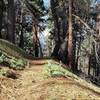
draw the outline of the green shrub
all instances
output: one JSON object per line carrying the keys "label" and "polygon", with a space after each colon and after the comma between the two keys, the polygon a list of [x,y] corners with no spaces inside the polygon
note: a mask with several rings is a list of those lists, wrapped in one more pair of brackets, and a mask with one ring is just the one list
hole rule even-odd
{"label": "green shrub", "polygon": [[55,64],[51,61],[49,61],[47,62],[49,63],[44,65],[44,69],[43,72],[45,76],[50,77],[62,76],[66,76],[65,75],[66,70],[59,65]]}
{"label": "green shrub", "polygon": [[2,63],[3,62],[5,58],[4,53],[3,55],[0,51],[0,56],[1,54],[0,59],[0,63]]}
{"label": "green shrub", "polygon": [[22,58],[16,58],[12,56],[10,56],[4,52],[2,51],[0,51],[0,64],[1,64],[11,67],[9,68],[18,69],[22,69],[26,66],[27,62],[28,61]]}
{"label": "green shrub", "polygon": [[2,75],[6,74],[6,71],[2,70],[0,70],[0,76],[4,76]]}
{"label": "green shrub", "polygon": [[10,63],[11,68],[16,69],[23,69],[25,67],[26,63],[23,59],[12,59],[11,58]]}
{"label": "green shrub", "polygon": [[44,76],[47,77],[60,77],[58,76],[71,77],[77,79],[77,76],[72,73],[68,70],[63,68],[60,63],[58,64],[57,64],[52,61],[48,61],[48,63],[44,65],[43,72]]}

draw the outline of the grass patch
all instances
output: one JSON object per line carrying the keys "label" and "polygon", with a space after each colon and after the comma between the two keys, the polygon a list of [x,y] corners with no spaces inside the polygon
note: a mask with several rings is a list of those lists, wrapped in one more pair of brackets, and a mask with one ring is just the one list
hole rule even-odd
{"label": "grass patch", "polygon": [[0,76],[4,76],[6,73],[7,72],[1,69],[0,70]]}
{"label": "grass patch", "polygon": [[5,65],[3,66],[8,66],[9,68],[16,69],[20,69],[18,70],[25,68],[25,67],[27,64],[27,60],[23,58],[16,58],[12,56],[11,56],[8,54],[0,50],[0,64]]}
{"label": "grass patch", "polygon": [[49,62],[48,60],[48,63],[42,66],[45,67],[43,69],[43,73],[45,77],[58,77],[62,76],[65,77],[69,77],[77,79],[78,77],[66,69],[64,69],[60,63],[58,64],[54,63],[51,59]]}

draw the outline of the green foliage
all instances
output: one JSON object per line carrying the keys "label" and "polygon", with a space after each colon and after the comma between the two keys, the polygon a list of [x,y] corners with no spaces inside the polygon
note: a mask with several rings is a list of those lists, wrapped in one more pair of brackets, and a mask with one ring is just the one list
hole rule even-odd
{"label": "green foliage", "polygon": [[24,46],[23,47],[25,48],[23,48],[27,53],[28,54],[32,55],[34,58],[35,47],[34,49],[33,37],[33,33],[31,32],[26,32],[24,36]]}
{"label": "green foliage", "polygon": [[1,54],[0,59],[0,63],[2,63],[4,58],[5,58],[4,53],[3,55],[0,51],[0,56]]}
{"label": "green foliage", "polygon": [[4,76],[2,75],[6,74],[6,71],[2,70],[0,70],[0,76]]}
{"label": "green foliage", "polygon": [[16,69],[23,69],[25,67],[26,63],[24,60],[20,59],[12,59],[11,58],[10,63],[11,68]]}
{"label": "green foliage", "polygon": [[57,77],[61,76],[65,77],[69,77],[77,79],[77,76],[73,74],[69,71],[68,70],[63,68],[60,64],[57,64],[52,61],[48,61],[48,62],[49,63],[44,65],[44,69],[43,72],[44,76],[49,77]]}
{"label": "green foliage", "polygon": [[11,67],[9,68],[18,69],[22,69],[26,66],[27,62],[25,59],[21,58],[16,58],[12,56],[10,56],[4,52],[2,51],[0,51],[0,64],[1,64]]}

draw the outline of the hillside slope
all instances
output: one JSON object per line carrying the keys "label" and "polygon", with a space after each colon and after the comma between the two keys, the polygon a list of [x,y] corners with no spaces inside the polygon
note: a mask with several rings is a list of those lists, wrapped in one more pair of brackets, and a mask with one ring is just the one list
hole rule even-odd
{"label": "hillside slope", "polygon": [[5,40],[1,39],[0,40],[0,50],[6,53],[10,56],[17,57],[15,58],[20,58],[33,59],[33,57],[25,52],[25,51],[13,44]]}

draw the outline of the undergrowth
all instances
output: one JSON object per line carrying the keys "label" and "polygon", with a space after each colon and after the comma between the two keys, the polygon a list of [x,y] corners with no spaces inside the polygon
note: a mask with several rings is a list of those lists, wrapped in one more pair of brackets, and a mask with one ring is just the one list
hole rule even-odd
{"label": "undergrowth", "polygon": [[47,77],[57,77],[61,76],[65,77],[69,77],[77,79],[77,76],[73,74],[69,71],[68,70],[63,68],[61,64],[57,64],[52,61],[48,61],[48,63],[44,65],[43,72],[44,76]]}
{"label": "undergrowth", "polygon": [[0,50],[0,64],[5,65],[3,66],[8,66],[9,68],[16,69],[22,69],[26,66],[27,62],[28,61],[22,58],[16,58],[12,56],[10,56],[6,53]]}
{"label": "undergrowth", "polygon": [[0,76],[2,76],[6,74],[6,71],[5,71],[1,69],[0,70]]}

